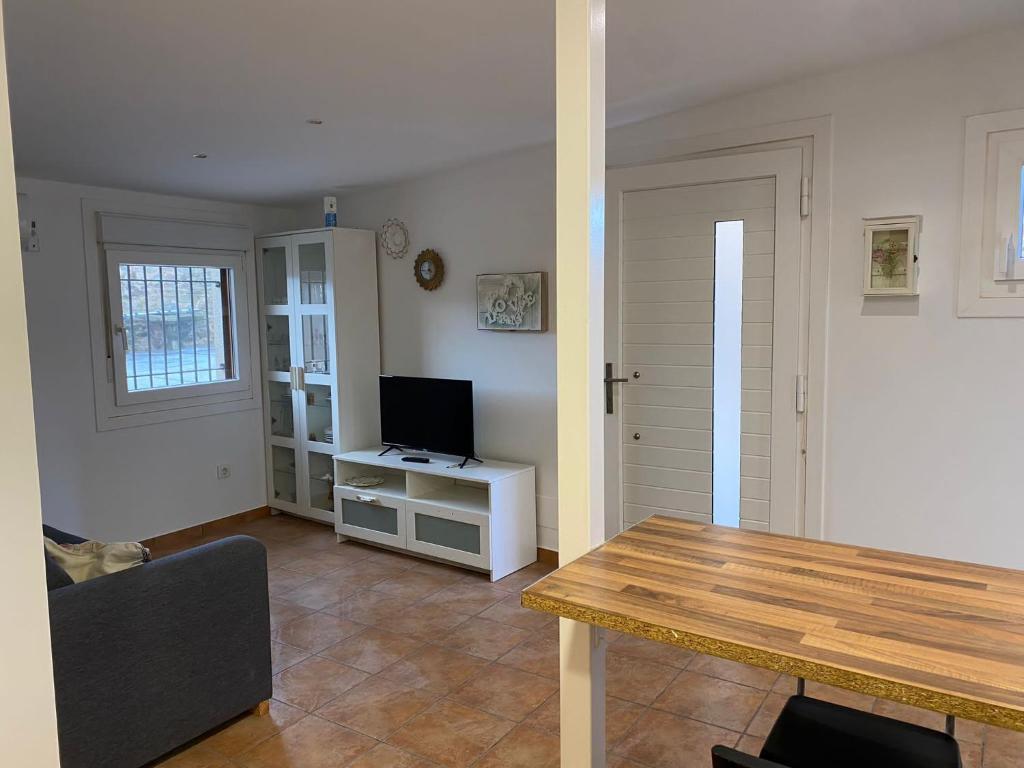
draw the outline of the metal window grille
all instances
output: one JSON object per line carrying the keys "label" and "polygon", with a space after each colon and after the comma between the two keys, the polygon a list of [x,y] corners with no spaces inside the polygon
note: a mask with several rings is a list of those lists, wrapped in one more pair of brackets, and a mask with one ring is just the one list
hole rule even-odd
{"label": "metal window grille", "polygon": [[232,359],[231,270],[217,267],[128,264],[119,264],[127,391],[140,391],[225,381],[235,378]]}

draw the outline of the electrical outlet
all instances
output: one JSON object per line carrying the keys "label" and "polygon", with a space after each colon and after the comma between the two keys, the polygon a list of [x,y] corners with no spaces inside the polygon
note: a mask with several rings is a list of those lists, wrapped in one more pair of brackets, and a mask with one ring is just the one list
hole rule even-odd
{"label": "electrical outlet", "polygon": [[218,479],[226,479],[230,477],[231,473],[231,469],[229,465],[217,465],[217,475]]}

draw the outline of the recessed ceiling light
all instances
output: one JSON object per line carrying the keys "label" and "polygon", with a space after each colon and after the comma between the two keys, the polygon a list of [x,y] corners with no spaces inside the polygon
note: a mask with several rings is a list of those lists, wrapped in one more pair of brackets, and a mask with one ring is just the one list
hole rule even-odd
{"label": "recessed ceiling light", "polygon": [[306,120],[307,124],[314,125],[322,125],[323,123],[323,119],[311,118]]}
{"label": "recessed ceiling light", "polygon": [[205,159],[208,157],[207,153],[200,152],[198,153],[194,153],[193,156],[194,159]]}

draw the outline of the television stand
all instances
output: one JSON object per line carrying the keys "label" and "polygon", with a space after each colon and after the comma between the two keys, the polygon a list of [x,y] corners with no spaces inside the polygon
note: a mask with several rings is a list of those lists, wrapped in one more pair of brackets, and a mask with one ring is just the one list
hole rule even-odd
{"label": "television stand", "polygon": [[[535,470],[533,466],[463,457],[415,452],[411,455],[430,459],[429,463],[405,463],[400,455],[381,455],[379,447],[334,455],[334,478],[335,528],[339,541],[349,538],[487,572],[493,582],[536,561],[537,536]],[[371,487],[358,487],[345,484],[347,478],[370,475],[382,477],[384,483]],[[464,466],[469,459],[480,463],[475,466]]]}
{"label": "television stand", "polygon": [[474,456],[466,456],[463,460],[458,466],[460,469],[464,469],[469,461],[473,461],[483,464],[482,460]]}
{"label": "television stand", "polygon": [[403,452],[403,449],[397,446],[391,445],[385,447],[377,456],[382,457],[393,451]]}

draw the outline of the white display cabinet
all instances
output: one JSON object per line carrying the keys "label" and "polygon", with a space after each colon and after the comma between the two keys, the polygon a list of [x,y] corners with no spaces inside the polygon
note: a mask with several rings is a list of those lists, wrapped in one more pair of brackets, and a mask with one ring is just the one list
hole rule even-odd
{"label": "white display cabinet", "polygon": [[334,523],[334,454],[379,441],[379,380],[380,366],[375,233],[364,230],[332,228],[269,235],[256,240],[261,330],[267,469],[268,503],[271,508],[329,523]]}
{"label": "white display cabinet", "polygon": [[[535,467],[488,460],[474,466],[459,467],[462,458],[417,452],[408,455],[429,458],[431,463],[404,462],[402,453],[379,456],[380,449],[347,452],[335,456],[335,529],[340,539],[352,538],[410,552],[487,572],[494,581],[534,562],[537,556]],[[348,478],[380,476],[385,483],[366,489],[345,484]]]}

